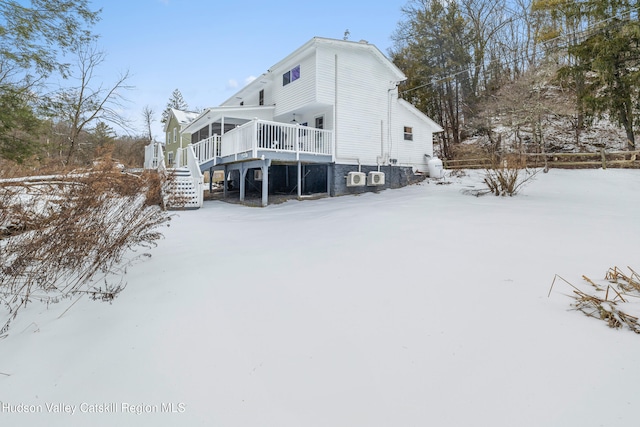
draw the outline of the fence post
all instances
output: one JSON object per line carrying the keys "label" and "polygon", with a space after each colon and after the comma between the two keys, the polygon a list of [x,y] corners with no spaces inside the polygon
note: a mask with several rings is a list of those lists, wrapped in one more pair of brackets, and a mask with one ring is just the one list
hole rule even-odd
{"label": "fence post", "polygon": [[606,160],[605,151],[603,147],[600,152],[601,152],[602,169],[606,170]]}

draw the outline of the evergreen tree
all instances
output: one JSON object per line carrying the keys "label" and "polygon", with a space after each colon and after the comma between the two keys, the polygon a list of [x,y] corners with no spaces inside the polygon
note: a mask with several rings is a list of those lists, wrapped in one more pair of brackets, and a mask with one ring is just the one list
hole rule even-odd
{"label": "evergreen tree", "polygon": [[37,132],[40,127],[40,122],[34,113],[34,109],[30,103],[27,93],[16,86],[5,84],[0,87],[0,157],[20,163],[21,163],[35,153],[38,145],[37,140]]}
{"label": "evergreen tree", "polygon": [[0,0],[0,59],[5,63],[24,69],[30,69],[34,68],[39,75],[47,75],[56,69],[64,73],[65,65],[60,60],[60,54],[79,44],[85,43],[95,38],[87,29],[98,20],[99,11],[90,11],[87,0],[32,0],[28,2],[11,0]]}
{"label": "evergreen tree", "polygon": [[179,110],[184,111],[188,110],[188,106],[183,97],[179,89],[175,89],[172,94],[170,100],[169,100],[165,109],[162,114],[161,123],[166,123],[169,118],[170,112],[172,108]]}
{"label": "evergreen tree", "polygon": [[36,152],[38,136],[37,132],[42,124],[36,116],[36,84],[55,71],[60,71],[63,77],[67,77],[67,65],[61,61],[62,54],[70,51],[79,44],[95,38],[88,29],[98,20],[98,13],[88,9],[88,0],[32,0],[28,1],[0,0],[0,157],[21,162]]}
{"label": "evergreen tree", "polygon": [[548,13],[556,27],[551,29],[550,34],[559,34],[553,39],[562,41],[561,46],[567,48],[568,57],[565,66],[559,70],[560,77],[572,82],[576,91],[578,106],[578,110],[589,116],[595,117],[606,116],[624,129],[627,137],[627,147],[631,150],[635,149],[634,127],[639,121],[637,108],[640,97],[640,24],[638,20],[638,9],[640,2],[632,0],[589,0],[569,2],[559,2],[559,0],[537,0],[534,4],[534,8]]}
{"label": "evergreen tree", "polygon": [[402,10],[408,19],[401,24],[394,36],[395,50],[391,52],[393,60],[409,77],[408,87],[401,88],[402,96],[418,104],[421,109],[436,118],[445,131],[442,137],[442,154],[446,157],[450,157],[450,146],[461,141],[461,127],[463,122],[462,105],[468,97],[472,97],[470,81],[471,57],[468,50],[469,40],[469,33],[466,27],[466,22],[457,3],[440,0],[415,0]]}

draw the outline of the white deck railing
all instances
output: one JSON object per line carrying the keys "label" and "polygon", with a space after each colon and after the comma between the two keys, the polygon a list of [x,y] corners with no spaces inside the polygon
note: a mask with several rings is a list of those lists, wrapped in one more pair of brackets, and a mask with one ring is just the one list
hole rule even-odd
{"label": "white deck railing", "polygon": [[145,146],[145,152],[144,169],[154,169],[163,170],[166,168],[165,161],[164,152],[160,143],[153,142]]}
{"label": "white deck railing", "polygon": [[302,126],[298,124],[286,124],[274,122],[262,121],[257,121],[257,129],[256,138],[258,149],[263,149],[279,151],[300,152],[304,153],[328,155],[332,155],[332,132],[330,131]]}
{"label": "white deck railing", "polygon": [[221,137],[217,135],[213,135],[213,136],[189,145],[188,147],[178,149],[176,153],[176,165],[179,167],[187,166],[187,148],[191,147],[199,164],[201,164],[220,156],[221,144]]}
{"label": "white deck railing", "polygon": [[222,135],[221,152],[222,157],[244,153],[252,151],[256,148],[256,136],[257,122],[259,121],[254,120],[238,127]]}
{"label": "white deck railing", "polygon": [[[266,151],[327,155],[333,155],[333,136],[332,131],[307,127],[296,124],[287,124],[276,122],[260,120],[253,120],[228,132],[221,136],[215,135],[191,145],[198,159],[201,164],[219,157],[234,156],[236,160],[240,157],[257,157],[257,150]],[[177,155],[178,164],[186,162],[184,152]]]}

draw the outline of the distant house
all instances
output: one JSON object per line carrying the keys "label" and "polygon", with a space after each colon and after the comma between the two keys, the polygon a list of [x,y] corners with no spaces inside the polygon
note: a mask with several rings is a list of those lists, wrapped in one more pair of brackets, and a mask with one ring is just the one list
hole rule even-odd
{"label": "distant house", "polygon": [[164,127],[165,137],[165,151],[167,166],[171,168],[174,164],[175,156],[177,151],[186,147],[191,141],[191,135],[187,133],[183,132],[185,127],[200,114],[196,112],[184,111],[171,108],[169,111],[169,115]]}
{"label": "distant house", "polygon": [[231,180],[242,201],[248,192],[257,191],[266,206],[270,194],[279,193],[292,194],[327,193],[331,196],[364,192],[406,185],[428,170],[427,163],[433,154],[433,134],[443,130],[436,123],[409,103],[398,97],[398,85],[406,79],[405,75],[372,44],[315,37],[289,55],[217,107],[207,109],[184,127],[182,133],[191,137],[191,144],[176,155],[185,166],[191,156],[201,172],[207,169],[224,171],[224,177]]}

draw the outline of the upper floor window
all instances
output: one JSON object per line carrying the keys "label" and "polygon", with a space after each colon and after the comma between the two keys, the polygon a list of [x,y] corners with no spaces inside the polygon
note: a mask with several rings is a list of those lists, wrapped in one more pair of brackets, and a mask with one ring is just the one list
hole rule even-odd
{"label": "upper floor window", "polygon": [[177,141],[177,128],[173,128],[173,143],[176,143]]}
{"label": "upper floor window", "polygon": [[285,86],[294,81],[300,78],[300,64],[292,69],[283,74],[283,86]]}
{"label": "upper floor window", "polygon": [[259,105],[264,105],[264,89],[259,91]]}
{"label": "upper floor window", "polygon": [[413,139],[413,131],[412,127],[407,127],[406,125],[404,128],[404,140],[412,141]]}

